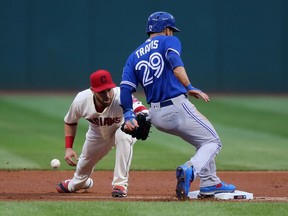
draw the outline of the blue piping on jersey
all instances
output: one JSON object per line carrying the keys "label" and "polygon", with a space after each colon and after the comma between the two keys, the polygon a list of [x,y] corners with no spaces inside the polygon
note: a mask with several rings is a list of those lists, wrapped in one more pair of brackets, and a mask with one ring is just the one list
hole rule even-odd
{"label": "blue piping on jersey", "polygon": [[[218,146],[214,153],[211,155],[207,162],[203,167],[198,173],[196,172],[195,174],[198,176],[201,171],[206,168],[213,159],[214,157],[215,159],[215,157],[219,152],[221,149],[221,145],[220,147],[219,143],[218,141]],[[197,155],[197,152],[196,153]]]}
{"label": "blue piping on jersey", "polygon": [[180,56],[179,52],[177,50],[170,48],[168,48],[165,54],[165,58],[168,59],[168,53],[169,51],[173,51],[179,55]]}
{"label": "blue piping on jersey", "polygon": [[194,115],[184,103],[182,103],[182,105],[184,109],[188,114],[189,115],[194,119],[201,125],[209,131],[212,135],[214,137],[217,139],[217,146],[218,146],[214,153],[212,154],[207,162],[199,172],[199,173],[195,173],[198,177],[198,174],[209,165],[210,161],[213,160],[214,157],[218,154],[221,149],[221,142],[217,135],[216,135],[212,129],[198,118]]}
{"label": "blue piping on jersey", "polygon": [[134,88],[135,89],[138,87],[133,83],[129,81],[122,81],[120,84],[120,85],[125,84],[130,86]]}
{"label": "blue piping on jersey", "polygon": [[[209,131],[212,135],[214,137],[218,140],[218,143],[220,142],[219,138],[209,126],[207,125],[194,115],[184,103],[182,103],[183,108],[187,111],[186,112],[200,124]],[[217,144],[220,146],[221,144]]]}

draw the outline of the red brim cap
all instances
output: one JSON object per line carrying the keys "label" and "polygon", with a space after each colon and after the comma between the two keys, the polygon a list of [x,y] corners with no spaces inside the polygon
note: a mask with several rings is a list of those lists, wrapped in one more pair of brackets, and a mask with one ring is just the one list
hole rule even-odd
{"label": "red brim cap", "polygon": [[106,70],[98,70],[93,73],[92,73],[90,77],[90,81],[91,89],[95,92],[99,92],[116,87],[116,85],[113,81],[110,72],[109,72]]}
{"label": "red brim cap", "polygon": [[109,84],[98,87],[91,87],[91,89],[95,92],[99,92],[103,91],[107,89],[110,89],[115,87],[117,86],[113,83],[111,84]]}

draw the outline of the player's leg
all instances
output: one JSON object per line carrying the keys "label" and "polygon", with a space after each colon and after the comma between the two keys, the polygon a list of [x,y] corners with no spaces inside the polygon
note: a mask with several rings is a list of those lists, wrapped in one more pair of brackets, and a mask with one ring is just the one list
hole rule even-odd
{"label": "player's leg", "polygon": [[[179,125],[178,129],[175,133],[183,139],[192,145],[196,147],[196,152],[194,156],[187,162],[187,165],[193,165],[195,174],[197,177],[201,171],[204,176],[204,173],[211,175],[211,179],[217,180],[216,172],[216,167],[212,166],[215,157],[220,151],[222,147],[222,144],[218,135],[212,124],[210,122],[206,117],[202,115],[191,102],[187,100],[177,107],[182,110],[182,116],[184,123]],[[209,170],[211,166],[212,170]],[[210,162],[212,165],[210,166]]]}
{"label": "player's leg", "polygon": [[132,159],[133,153],[133,146],[136,141],[136,139],[131,137],[131,136],[121,131],[120,127],[116,132],[115,139],[116,152],[115,159],[114,175],[112,183],[112,196],[115,197],[123,197],[127,196],[128,186],[129,171]]}
{"label": "player's leg", "polygon": [[[188,130],[183,133],[181,137],[188,142],[192,144],[196,147],[196,154],[185,164],[193,166],[195,175],[200,177],[200,193],[207,194],[212,194],[222,192],[232,192],[236,189],[234,185],[229,185],[225,183],[220,180],[216,173],[216,169],[215,158],[222,148],[222,144],[218,135],[216,131],[210,121],[197,110],[194,105],[189,102],[186,102],[181,105],[185,111],[186,115],[187,123],[193,126],[190,131]],[[181,131],[185,128],[184,127],[180,127]]]}
{"label": "player's leg", "polygon": [[198,175],[200,179],[200,187],[205,187],[215,185],[220,183],[221,181],[217,175],[216,172],[216,166],[214,158],[213,160],[209,160],[211,161],[204,167],[202,169],[199,173]]}
{"label": "player's leg", "polygon": [[204,180],[199,182],[205,185],[213,185],[221,182],[216,173],[216,167],[212,166],[214,162],[214,159],[221,149],[222,143],[221,145],[220,139],[213,126],[195,107],[189,100],[185,99],[173,106],[166,107],[159,109],[151,109],[150,115],[151,115],[152,124],[160,130],[180,137],[189,143],[195,146],[197,150],[196,154],[187,162],[183,165],[178,167],[176,171],[176,175],[178,180],[176,188],[183,189],[187,195],[187,186],[190,180],[188,179],[183,180],[182,176],[187,176],[186,170],[190,171],[186,168],[193,166],[193,174],[194,178],[201,173],[201,176],[205,176]]}
{"label": "player's leg", "polygon": [[[181,133],[179,133],[179,128],[181,124],[184,124],[185,120],[185,116],[181,113],[181,109],[176,106],[169,106],[161,108],[157,106],[151,106],[149,113],[151,118],[151,122],[158,130],[181,137]],[[193,167],[184,164],[176,168],[176,176],[177,180],[176,189],[176,195],[178,199],[185,200],[187,197],[190,187],[191,182],[194,180],[194,176]]]}
{"label": "player's leg", "polygon": [[74,176],[68,186],[69,191],[73,192],[81,189],[85,189],[90,186],[89,185],[90,177],[96,164],[111,150],[113,146],[112,146],[104,140],[100,139],[96,139],[86,138],[85,142],[82,149],[82,152],[79,158]]}

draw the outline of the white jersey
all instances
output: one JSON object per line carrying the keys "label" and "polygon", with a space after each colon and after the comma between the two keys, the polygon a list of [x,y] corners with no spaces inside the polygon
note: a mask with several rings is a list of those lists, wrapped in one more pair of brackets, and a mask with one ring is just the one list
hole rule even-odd
{"label": "white jersey", "polygon": [[[113,88],[114,94],[111,104],[107,107],[100,113],[97,112],[95,107],[92,90],[88,89],[78,93],[71,105],[68,112],[64,118],[65,124],[73,124],[78,122],[80,118],[85,118],[89,123],[89,129],[87,134],[88,138],[92,136],[91,138],[101,138],[107,141],[114,137],[116,131],[121,125],[124,121],[122,108],[120,105],[120,88],[118,87]],[[133,98],[133,106],[134,112],[143,111],[141,110],[146,109],[142,104],[142,103],[135,98]]]}
{"label": "white jersey", "polygon": [[[136,141],[136,138],[132,138],[132,136],[122,132],[120,128],[124,120],[122,107],[120,105],[120,88],[118,87],[113,88],[114,94],[110,106],[106,107],[101,113],[97,112],[95,105],[92,91],[88,89],[78,93],[74,99],[64,119],[66,124],[76,124],[81,118],[85,118],[89,123],[89,127],[79,160],[78,161],[76,171],[73,178],[68,185],[68,190],[73,192],[85,187],[85,183],[92,173],[96,164],[116,145],[116,152],[114,174],[112,185],[115,186],[123,186],[127,191],[128,184],[129,170],[131,163],[133,152],[133,146]],[[133,98],[133,107],[135,113],[142,112],[148,112],[147,108],[139,101],[135,98]]]}

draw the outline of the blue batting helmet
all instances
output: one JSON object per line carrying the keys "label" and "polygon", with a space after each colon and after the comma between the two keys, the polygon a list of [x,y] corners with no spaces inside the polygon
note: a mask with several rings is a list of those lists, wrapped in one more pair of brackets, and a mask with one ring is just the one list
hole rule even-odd
{"label": "blue batting helmet", "polygon": [[178,32],[180,31],[175,25],[175,18],[170,14],[166,12],[159,11],[152,14],[148,17],[147,25],[146,29],[146,33],[156,33],[161,32],[166,28],[171,28],[174,32]]}

